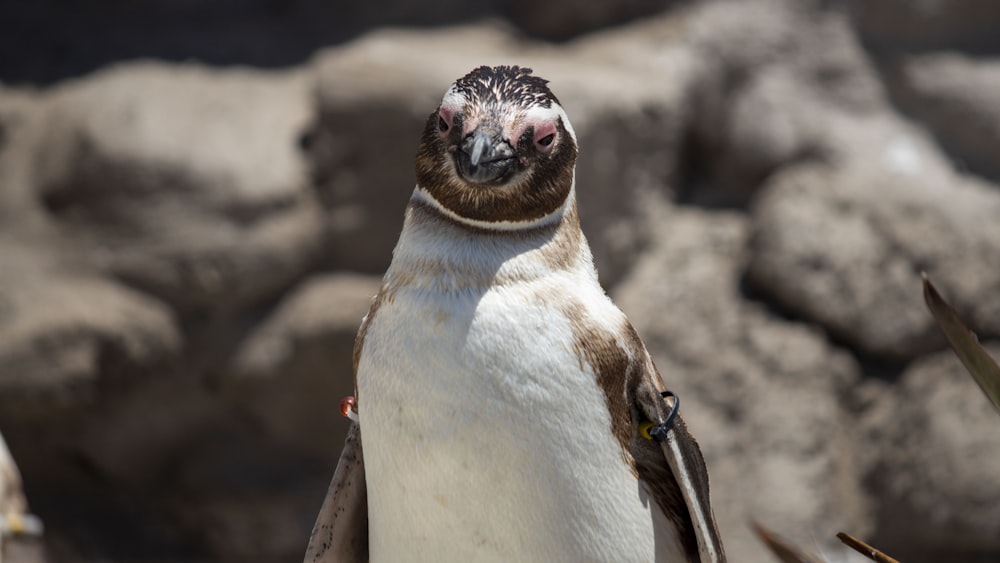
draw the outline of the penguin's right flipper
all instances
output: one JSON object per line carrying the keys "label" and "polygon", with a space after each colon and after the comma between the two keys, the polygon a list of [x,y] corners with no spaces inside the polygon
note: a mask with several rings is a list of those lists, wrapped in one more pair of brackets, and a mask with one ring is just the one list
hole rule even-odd
{"label": "penguin's right flipper", "polygon": [[339,462],[313,529],[305,555],[304,563],[354,563],[367,562],[369,553],[368,538],[368,518],[367,495],[362,444],[359,423],[351,422]]}

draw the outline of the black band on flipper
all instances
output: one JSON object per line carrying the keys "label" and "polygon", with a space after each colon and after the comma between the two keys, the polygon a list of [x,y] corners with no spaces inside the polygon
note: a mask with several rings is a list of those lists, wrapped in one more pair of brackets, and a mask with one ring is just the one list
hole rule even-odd
{"label": "black band on flipper", "polygon": [[679,397],[673,392],[668,390],[660,393],[661,398],[665,399],[671,397],[674,399],[672,407],[666,418],[661,424],[653,426],[649,429],[648,433],[652,439],[658,442],[662,442],[666,440],[668,433],[679,410]]}

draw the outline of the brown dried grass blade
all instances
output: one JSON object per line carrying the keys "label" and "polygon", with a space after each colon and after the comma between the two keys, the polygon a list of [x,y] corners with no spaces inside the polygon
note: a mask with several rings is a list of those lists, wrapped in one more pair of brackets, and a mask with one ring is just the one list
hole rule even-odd
{"label": "brown dried grass blade", "polygon": [[847,533],[841,532],[836,535],[841,541],[859,553],[878,563],[900,563],[900,562]]}
{"label": "brown dried grass blade", "polygon": [[948,302],[943,299],[927,276],[923,274],[923,288],[925,301],[931,313],[944,333],[949,343],[967,370],[996,409],[1000,414],[1000,368],[980,344],[974,334],[968,329]]}
{"label": "brown dried grass blade", "polygon": [[749,525],[758,538],[765,544],[781,563],[822,563],[822,560],[799,549],[767,528],[754,521],[750,521]]}

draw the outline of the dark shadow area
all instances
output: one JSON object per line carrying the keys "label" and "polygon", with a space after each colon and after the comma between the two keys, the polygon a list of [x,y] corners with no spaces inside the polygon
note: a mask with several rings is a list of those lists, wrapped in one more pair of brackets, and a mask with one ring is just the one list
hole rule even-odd
{"label": "dark shadow area", "polygon": [[496,2],[485,0],[416,3],[388,0],[377,2],[324,2],[320,0],[143,0],[139,1],[107,0],[0,0],[0,83],[45,85],[90,72],[109,63],[134,59],[153,58],[174,61],[196,60],[212,65],[248,65],[267,68],[289,67],[307,60],[318,49],[343,42],[381,26],[430,26],[451,24],[496,14]]}
{"label": "dark shadow area", "polygon": [[[996,562],[996,542],[985,542],[974,537],[963,537],[960,531],[936,529],[937,523],[923,522],[916,531],[910,518],[904,524],[899,515],[912,513],[912,509],[905,504],[905,498],[880,502],[876,511],[876,528],[865,541],[876,548],[898,560],[908,563],[937,563],[941,562],[986,563]],[[902,468],[897,469],[883,464],[864,480],[868,490],[885,491],[891,478],[889,474]]]}
{"label": "dark shadow area", "polygon": [[904,0],[884,0],[880,2],[869,2],[865,0],[826,0],[825,4],[835,6],[842,4],[847,10],[860,40],[868,52],[877,57],[897,54],[901,52],[922,53],[945,50],[952,51],[956,50],[979,56],[1000,53],[1000,36],[997,32],[1000,15],[994,2],[978,0],[966,0],[928,4],[915,3]]}
{"label": "dark shadow area", "polygon": [[[56,447],[36,446],[37,436],[69,435],[74,432],[65,425],[82,426],[93,424],[100,414],[80,410],[56,422],[28,424],[5,423],[3,427],[12,452],[16,452],[24,480],[24,492],[31,500],[31,511],[44,521],[46,548],[50,562],[77,563],[100,561],[192,562],[211,561],[300,561],[313,519],[326,490],[330,472],[324,460],[279,445],[265,437],[251,435],[230,424],[217,424],[226,417],[202,421],[196,438],[180,445],[194,454],[182,460],[157,465],[153,473],[125,477],[112,474],[81,447],[67,443]],[[234,514],[267,514],[265,507],[285,511],[297,521],[287,522],[277,534],[301,533],[290,542],[294,547],[277,557],[272,552],[263,560],[248,556],[255,550],[252,526],[244,531],[246,543],[222,549],[213,537],[218,527],[264,525],[274,516],[246,520]],[[309,510],[287,511],[287,506],[309,506]]]}

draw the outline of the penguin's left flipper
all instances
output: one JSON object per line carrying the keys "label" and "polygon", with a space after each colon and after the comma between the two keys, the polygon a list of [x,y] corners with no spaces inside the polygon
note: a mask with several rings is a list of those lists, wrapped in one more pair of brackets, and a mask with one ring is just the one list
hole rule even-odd
{"label": "penguin's left flipper", "polygon": [[359,563],[368,561],[368,518],[367,495],[362,445],[359,424],[352,421],[346,437],[345,444],[335,472],[313,529],[305,555],[304,563]]}
{"label": "penguin's left flipper", "polygon": [[[690,560],[702,563],[724,563],[726,556],[710,502],[708,471],[699,447],[679,413],[679,399],[672,393],[662,391],[659,375],[653,367],[640,374],[633,396],[635,409],[650,423],[644,433],[633,439],[631,448],[640,478],[661,508],[682,530]],[[682,502],[686,510],[677,510]]]}

